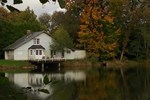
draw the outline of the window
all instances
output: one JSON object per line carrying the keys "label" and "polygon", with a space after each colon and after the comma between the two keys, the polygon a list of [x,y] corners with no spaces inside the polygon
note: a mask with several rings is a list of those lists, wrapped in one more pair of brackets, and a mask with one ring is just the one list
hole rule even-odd
{"label": "window", "polygon": [[38,39],[40,38],[36,39],[36,43],[39,44],[40,44],[40,39]]}
{"label": "window", "polygon": [[30,55],[33,55],[33,51],[31,49],[30,51]]}
{"label": "window", "polygon": [[67,53],[70,54],[72,52],[69,50],[67,50]]}
{"label": "window", "polygon": [[42,50],[36,50],[36,55],[42,55]]}
{"label": "window", "polygon": [[39,50],[39,55],[42,55],[42,50]]}
{"label": "window", "polygon": [[36,55],[38,55],[38,50],[36,50]]}
{"label": "window", "polygon": [[38,38],[36,38],[32,41],[34,41],[34,44],[40,44],[40,39]]}

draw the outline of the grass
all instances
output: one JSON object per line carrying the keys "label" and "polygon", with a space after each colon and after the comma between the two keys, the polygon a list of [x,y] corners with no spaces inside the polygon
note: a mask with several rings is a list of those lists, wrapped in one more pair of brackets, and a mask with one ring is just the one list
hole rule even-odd
{"label": "grass", "polygon": [[15,68],[19,67],[23,67],[32,66],[29,62],[25,61],[20,61],[6,60],[0,60],[0,67],[17,67]]}

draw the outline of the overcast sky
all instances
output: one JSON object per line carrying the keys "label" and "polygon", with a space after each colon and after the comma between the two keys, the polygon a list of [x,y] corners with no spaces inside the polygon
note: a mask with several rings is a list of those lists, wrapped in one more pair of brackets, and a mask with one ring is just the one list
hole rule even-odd
{"label": "overcast sky", "polygon": [[13,0],[7,0],[10,1],[6,4],[11,5],[14,7],[19,9],[20,10],[24,10],[25,9],[29,6],[31,10],[33,10],[36,15],[38,16],[42,14],[43,13],[47,13],[51,14],[55,11],[60,11],[60,10],[64,11],[64,9],[61,9],[59,6],[58,2],[53,2],[50,0],[49,1],[51,2],[47,2],[47,3],[43,5],[38,1],[40,0],[23,0],[23,3],[21,4],[13,5]]}

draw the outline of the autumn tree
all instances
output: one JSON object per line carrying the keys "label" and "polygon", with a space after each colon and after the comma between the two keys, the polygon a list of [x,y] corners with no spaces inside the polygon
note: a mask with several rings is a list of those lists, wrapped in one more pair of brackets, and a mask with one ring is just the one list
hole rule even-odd
{"label": "autumn tree", "polygon": [[113,58],[116,56],[116,53],[118,45],[117,43],[118,41],[119,29],[116,28],[113,22],[114,17],[112,16],[111,12],[106,4],[106,2],[104,2],[101,0],[85,0],[83,10],[81,14],[80,25],[80,30],[78,33],[78,42],[77,46],[78,48],[82,48],[86,50],[88,54],[88,57],[95,57],[101,59],[99,60],[104,60],[108,59]]}

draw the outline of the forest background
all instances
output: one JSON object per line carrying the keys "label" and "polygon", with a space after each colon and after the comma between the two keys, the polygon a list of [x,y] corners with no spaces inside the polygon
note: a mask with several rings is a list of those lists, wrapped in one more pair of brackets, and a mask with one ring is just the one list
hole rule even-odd
{"label": "forest background", "polygon": [[[66,12],[60,12],[56,11],[51,15],[45,13],[38,17],[35,14],[33,10],[28,7],[25,11],[20,11],[16,9],[11,6],[6,6],[10,11],[6,10],[4,7],[0,7],[0,58],[3,59],[4,57],[4,53],[3,48],[9,45],[27,33],[27,30],[31,30],[32,32],[39,31],[43,30],[52,36],[56,41],[56,42],[60,44],[59,46],[55,45],[55,49],[60,49],[64,47],[70,48],[71,50],[78,49],[83,49],[87,51],[87,58],[92,59],[99,61],[113,60],[115,59],[124,60],[128,59],[131,60],[135,60],[148,59],[150,56],[150,9],[150,5],[149,1],[143,1],[143,2],[136,0],[76,0],[65,0],[65,2],[60,2],[64,0],[59,0],[59,2],[60,6],[66,9]],[[0,0],[1,4],[4,5],[7,0]],[[47,0],[44,2],[41,0],[43,4],[49,1]]]}

